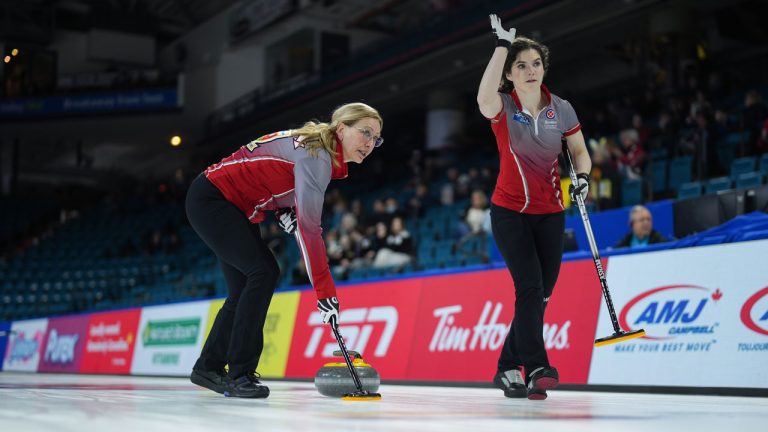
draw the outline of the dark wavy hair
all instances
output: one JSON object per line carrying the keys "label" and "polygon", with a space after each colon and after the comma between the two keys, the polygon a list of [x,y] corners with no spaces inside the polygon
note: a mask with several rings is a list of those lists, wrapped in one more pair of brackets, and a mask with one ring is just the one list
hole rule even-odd
{"label": "dark wavy hair", "polygon": [[506,75],[510,70],[519,53],[526,50],[533,49],[537,51],[542,59],[542,63],[545,73],[548,71],[549,65],[549,48],[545,45],[535,40],[525,37],[516,37],[509,52],[505,61],[503,74],[500,82],[499,89],[500,92],[507,93],[511,91],[514,87],[513,83],[506,78]]}

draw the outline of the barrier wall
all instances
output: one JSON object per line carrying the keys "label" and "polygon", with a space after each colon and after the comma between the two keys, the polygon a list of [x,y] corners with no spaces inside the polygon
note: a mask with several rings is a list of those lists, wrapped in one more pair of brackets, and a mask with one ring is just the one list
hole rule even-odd
{"label": "barrier wall", "polygon": [[[563,262],[559,280],[545,317],[544,337],[551,363],[559,368],[562,383],[659,386],[768,388],[768,273],[762,270],[768,255],[768,240],[616,256],[603,262],[620,322],[624,329],[646,329],[646,337],[596,348],[592,340],[613,333],[591,260]],[[495,371],[496,361],[514,312],[512,280],[505,268],[361,283],[338,288],[342,307],[340,329],[350,349],[360,351],[385,380],[460,382],[488,382]],[[0,350],[3,370],[185,376],[189,373],[223,300],[209,300],[0,324]],[[323,363],[336,360],[331,353],[338,348],[329,328],[321,323],[313,290],[276,293],[266,321],[264,350],[258,371],[266,378],[311,378]]]}

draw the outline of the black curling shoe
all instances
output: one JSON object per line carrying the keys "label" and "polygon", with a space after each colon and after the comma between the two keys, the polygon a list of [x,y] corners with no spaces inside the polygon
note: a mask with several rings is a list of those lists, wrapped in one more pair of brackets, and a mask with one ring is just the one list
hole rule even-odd
{"label": "black curling shoe", "polygon": [[223,371],[206,371],[193,369],[193,370],[190,376],[190,381],[195,384],[221,394],[224,392],[224,387],[223,383],[224,373]]}
{"label": "black curling shoe", "polygon": [[554,389],[559,384],[559,375],[556,369],[552,367],[541,367],[534,370],[529,376],[527,391],[527,398],[530,400],[543,400],[547,398],[547,394],[546,390]]}
{"label": "black curling shoe", "polygon": [[504,391],[504,395],[509,398],[523,398],[527,397],[527,389],[520,371],[521,370],[515,369],[504,371],[498,371],[493,380],[494,385]]}
{"label": "black curling shoe", "polygon": [[227,375],[224,377],[223,382],[224,386],[223,391],[224,396],[229,397],[252,398],[265,398],[269,396],[270,392],[268,387],[260,383],[259,376],[255,373],[250,373],[233,379]]}

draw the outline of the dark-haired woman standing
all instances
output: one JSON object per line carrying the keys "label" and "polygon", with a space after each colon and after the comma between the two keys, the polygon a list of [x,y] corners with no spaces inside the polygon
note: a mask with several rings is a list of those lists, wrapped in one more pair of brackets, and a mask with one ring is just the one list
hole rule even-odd
{"label": "dark-haired woman standing", "polygon": [[562,257],[564,225],[564,210],[560,187],[558,160],[564,139],[573,157],[579,183],[572,185],[571,194],[587,195],[591,163],[577,116],[571,104],[551,93],[542,83],[549,64],[549,51],[546,46],[529,38],[515,37],[515,29],[504,30],[497,15],[490,15],[491,25],[497,40],[497,45],[480,82],[477,98],[480,111],[491,123],[500,155],[500,171],[491,201],[491,216],[493,235],[514,280],[515,292],[515,315],[500,356],[494,382],[509,397],[523,397],[538,400],[547,398],[546,390],[555,388],[559,381],[558,372],[549,362],[543,339],[543,315],[557,279]]}

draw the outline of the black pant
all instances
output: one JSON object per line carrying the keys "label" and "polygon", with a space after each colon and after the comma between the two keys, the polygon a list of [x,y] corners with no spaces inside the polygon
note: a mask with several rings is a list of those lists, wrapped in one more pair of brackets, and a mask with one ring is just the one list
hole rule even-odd
{"label": "black pant", "polygon": [[221,192],[201,174],[192,183],[188,191],[186,201],[186,212],[192,227],[217,256],[228,287],[228,295],[213,324],[212,328],[194,368],[207,371],[222,370],[228,363],[230,377],[237,378],[256,369],[263,349],[263,330],[268,309],[279,278],[279,267],[272,253],[261,238],[259,225],[250,223],[243,213],[235,206],[224,198]]}
{"label": "black pant", "polygon": [[495,205],[491,205],[491,219],[494,238],[512,276],[515,287],[515,314],[498,362],[498,369],[502,371],[524,366],[527,375],[538,367],[550,366],[544,344],[543,335],[543,316],[547,301],[551,295],[558,276],[562,258],[564,225],[565,221],[564,212],[545,214],[523,214]]}

